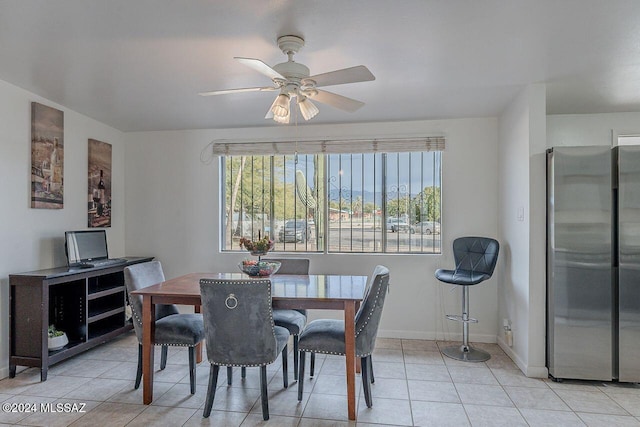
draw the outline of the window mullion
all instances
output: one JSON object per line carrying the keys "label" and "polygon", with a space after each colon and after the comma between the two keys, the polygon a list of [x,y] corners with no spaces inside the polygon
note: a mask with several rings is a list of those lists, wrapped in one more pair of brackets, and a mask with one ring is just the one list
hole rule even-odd
{"label": "window mullion", "polygon": [[387,215],[387,184],[387,154],[382,152],[381,159],[381,190],[382,196],[381,200],[382,208],[381,212],[382,248],[382,252],[387,252],[388,237],[387,232],[387,223],[385,219]]}
{"label": "window mullion", "polygon": [[349,231],[350,237],[349,241],[350,245],[350,251],[353,252],[353,206],[354,205],[353,198],[353,154],[349,154],[350,170],[350,189],[349,194],[350,198],[349,217],[349,226],[350,224]]}
{"label": "window mullion", "polygon": [[270,171],[269,190],[270,198],[269,202],[270,216],[270,238],[275,242],[277,238],[275,235],[275,217],[276,213],[275,206],[275,178],[274,180],[275,172],[275,156],[269,156],[269,167]]}

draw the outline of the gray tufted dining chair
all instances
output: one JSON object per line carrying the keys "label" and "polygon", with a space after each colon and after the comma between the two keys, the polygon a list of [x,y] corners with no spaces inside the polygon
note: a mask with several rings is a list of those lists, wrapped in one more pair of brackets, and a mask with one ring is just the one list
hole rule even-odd
{"label": "gray tufted dining chair", "polygon": [[219,367],[224,366],[250,367],[257,366],[261,367],[261,395],[263,419],[268,421],[269,415],[267,388],[267,366],[275,361],[280,353],[282,357],[283,377],[284,388],[288,387],[287,362],[287,343],[289,336],[288,330],[275,325],[272,316],[271,281],[267,279],[200,279],[201,305],[203,315],[208,359],[211,365],[207,395],[202,417],[209,417],[215,396]]}
{"label": "gray tufted dining chair", "polygon": [[[307,314],[305,309],[276,309],[272,311],[275,325],[286,328],[293,337],[294,363],[294,380],[298,380],[298,366],[299,362],[298,353],[298,343],[299,335],[305,327],[307,319]],[[303,258],[262,258],[266,261],[279,261],[281,265],[276,274],[299,275],[309,275],[310,260]],[[312,364],[314,361],[315,357],[312,353]]]}
{"label": "gray tufted dining chair", "polygon": [[[156,315],[154,345],[161,345],[161,370],[166,368],[168,346],[188,346],[190,381],[190,393],[195,395],[196,383],[195,377],[196,369],[195,347],[204,337],[204,331],[202,315],[198,314],[179,314],[177,307],[173,305],[158,305],[156,307]],[[138,363],[135,384],[135,389],[139,388],[142,376],[142,297],[137,295],[131,295],[131,292],[165,281],[165,279],[160,261],[152,261],[133,265],[124,268],[124,277],[133,316],[132,316],[134,328],[138,341]]]}
{"label": "gray tufted dining chair", "polygon": [[450,320],[458,321],[463,323],[463,337],[462,344],[443,348],[442,353],[451,358],[467,362],[482,362],[490,359],[490,354],[482,350],[469,346],[469,323],[477,323],[477,319],[469,317],[469,286],[475,285],[491,278],[498,259],[499,249],[499,242],[495,239],[484,237],[461,237],[454,240],[453,247],[455,270],[437,269],[434,276],[442,282],[462,286],[462,315],[445,315]]}
{"label": "gray tufted dining chair", "polygon": [[[389,270],[385,266],[377,265],[373,272],[371,286],[368,285],[363,301],[355,317],[356,349],[356,355],[361,361],[361,370],[364,394],[367,407],[372,407],[371,388],[371,379],[370,375],[372,371],[371,357],[374,347],[385,299],[389,285]],[[300,336],[299,340],[300,358],[300,369],[299,378],[304,379],[305,357],[305,352],[345,355],[345,343],[344,339],[345,327],[343,320],[325,319],[319,319],[310,322]],[[304,381],[300,380],[298,384],[298,400],[302,401]]]}

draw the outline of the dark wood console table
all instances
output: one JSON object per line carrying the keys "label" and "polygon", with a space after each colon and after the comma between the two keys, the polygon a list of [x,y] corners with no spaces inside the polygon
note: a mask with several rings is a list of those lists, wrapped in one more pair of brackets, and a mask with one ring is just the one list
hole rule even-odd
{"label": "dark wood console table", "polygon": [[[17,366],[39,367],[41,371],[41,380],[46,381],[49,366],[108,341],[132,328],[132,324],[125,320],[126,294],[123,271],[126,266],[143,262],[151,261],[154,257],[126,257],[126,263],[105,267],[82,269],[72,269],[62,267],[9,275],[10,291],[10,377],[15,377]],[[51,323],[68,335],[69,343],[60,350],[50,351],[48,347],[48,327]]]}

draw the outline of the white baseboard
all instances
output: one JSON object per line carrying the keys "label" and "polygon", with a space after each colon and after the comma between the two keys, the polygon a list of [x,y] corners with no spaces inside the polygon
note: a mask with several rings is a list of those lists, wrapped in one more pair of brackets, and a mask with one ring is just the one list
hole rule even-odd
{"label": "white baseboard", "polygon": [[546,367],[534,367],[530,366],[525,374],[527,377],[536,378],[540,378],[545,379],[549,377],[548,368]]}
{"label": "white baseboard", "polygon": [[[443,334],[442,332],[418,331],[392,330],[379,330],[377,336],[381,338],[417,339],[428,340],[462,341],[462,333],[447,333]],[[496,343],[496,336],[489,334],[474,334],[471,338],[471,342]]]}
{"label": "white baseboard", "polygon": [[497,342],[500,347],[514,362],[518,367],[527,377],[534,378],[548,378],[548,370],[546,367],[542,367],[528,366],[518,355],[512,348],[508,346],[502,337],[497,337]]}

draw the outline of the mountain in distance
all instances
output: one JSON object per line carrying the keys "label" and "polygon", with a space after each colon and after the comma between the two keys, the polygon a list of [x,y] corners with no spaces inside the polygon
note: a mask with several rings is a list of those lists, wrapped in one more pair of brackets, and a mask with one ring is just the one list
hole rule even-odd
{"label": "mountain in distance", "polygon": [[[374,192],[366,190],[356,190],[350,191],[347,189],[343,189],[342,194],[338,188],[331,188],[328,195],[330,201],[340,201],[340,194],[342,198],[347,200],[354,199],[354,200],[358,197],[362,198],[363,203],[374,203],[381,200],[381,192]],[[396,191],[387,192],[388,201],[400,197],[405,197],[406,193]],[[419,192],[409,196],[413,199]]]}

